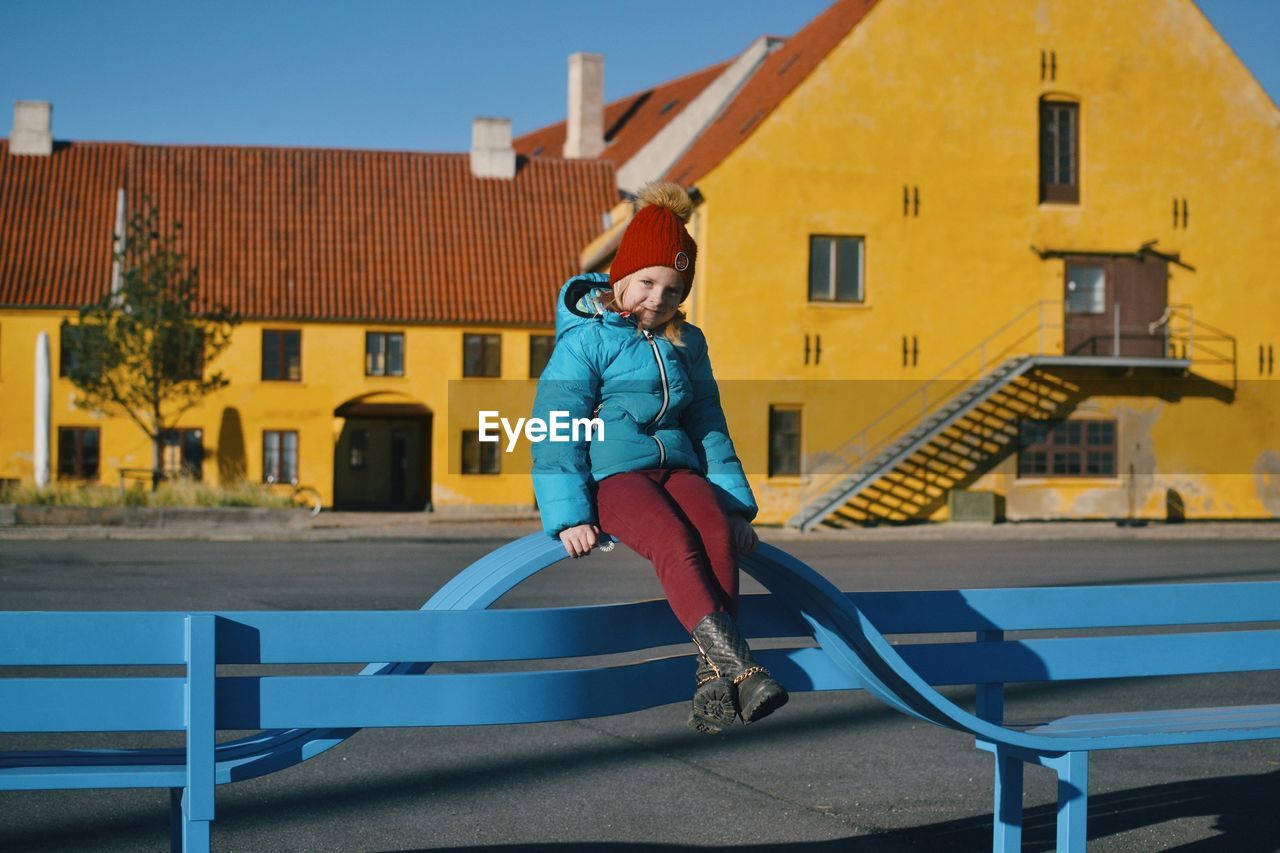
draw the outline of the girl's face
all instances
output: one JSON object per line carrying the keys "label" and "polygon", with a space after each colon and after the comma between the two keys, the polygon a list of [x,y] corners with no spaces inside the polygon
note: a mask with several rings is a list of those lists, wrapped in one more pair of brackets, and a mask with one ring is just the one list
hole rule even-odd
{"label": "girl's face", "polygon": [[684,294],[685,286],[682,276],[673,268],[662,266],[652,266],[638,270],[623,280],[625,285],[620,300],[621,309],[635,317],[642,328],[651,329],[659,327],[673,318]]}

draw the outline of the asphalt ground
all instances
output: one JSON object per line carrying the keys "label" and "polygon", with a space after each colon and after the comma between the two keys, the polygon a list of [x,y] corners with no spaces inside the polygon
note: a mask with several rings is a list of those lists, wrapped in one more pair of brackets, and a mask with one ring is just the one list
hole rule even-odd
{"label": "asphalt ground", "polygon": [[[317,758],[271,776],[219,788],[212,843],[219,851],[566,850],[675,851],[709,849],[807,851],[961,851],[990,849],[991,758],[959,734],[907,719],[858,692],[800,694],[769,720],[712,739],[684,729],[685,708],[678,704],[602,719],[526,726],[366,730]],[[458,525],[401,538],[354,529],[333,541],[103,540],[6,536],[0,540],[0,609],[415,609],[458,571],[528,525],[514,520],[506,525]],[[765,530],[762,537],[794,553],[845,589],[903,589],[1137,582],[1280,579],[1280,545],[1272,527],[1130,530],[1065,526],[1033,536],[991,528],[803,538]],[[1280,851],[1280,743],[1257,742],[1100,753],[1091,758],[1090,851]],[[167,849],[168,800],[165,791],[0,792],[0,851],[130,851]],[[1280,674],[1257,674],[1011,688],[1008,707],[1012,719],[1136,707],[1171,707],[1280,701]],[[660,596],[648,564],[620,548],[546,570],[504,598],[503,606],[551,606]],[[1054,783],[1049,772],[1029,768],[1025,850],[1052,850]],[[0,736],[0,750],[61,746],[125,746],[156,742],[154,736],[9,736]],[[958,688],[947,692],[963,703],[971,693]]]}

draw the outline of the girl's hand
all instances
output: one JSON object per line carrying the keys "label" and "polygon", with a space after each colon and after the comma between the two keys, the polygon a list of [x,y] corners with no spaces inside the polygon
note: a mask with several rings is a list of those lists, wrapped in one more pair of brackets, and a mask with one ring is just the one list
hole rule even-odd
{"label": "girl's hand", "polygon": [[559,538],[569,555],[575,559],[589,554],[598,542],[600,535],[600,528],[594,524],[581,524],[564,530],[560,533]]}
{"label": "girl's hand", "polygon": [[758,542],[758,537],[750,522],[740,515],[735,513],[729,515],[730,537],[736,550],[740,553],[752,552]]}

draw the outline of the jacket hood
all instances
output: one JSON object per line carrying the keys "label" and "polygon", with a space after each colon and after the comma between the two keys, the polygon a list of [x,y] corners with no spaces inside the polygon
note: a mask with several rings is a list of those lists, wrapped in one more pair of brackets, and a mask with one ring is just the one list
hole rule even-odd
{"label": "jacket hood", "polygon": [[603,304],[612,291],[606,273],[587,273],[568,280],[561,288],[557,302],[555,340],[555,345],[559,344],[564,335],[572,329],[590,322],[604,314]]}

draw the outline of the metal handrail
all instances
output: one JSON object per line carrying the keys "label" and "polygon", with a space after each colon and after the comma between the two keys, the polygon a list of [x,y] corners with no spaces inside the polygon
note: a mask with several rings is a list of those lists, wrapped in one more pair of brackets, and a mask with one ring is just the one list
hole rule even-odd
{"label": "metal handrail", "polygon": [[[823,462],[806,465],[805,475],[836,476],[851,474],[865,459],[873,459],[972,385],[974,381],[989,375],[989,365],[1005,364],[1014,354],[1029,357],[1054,354],[1048,352],[1046,332],[1066,330],[1064,322],[1049,322],[1048,317],[1063,317],[1064,300],[1038,300],[1022,310],[950,363],[933,377],[889,408],[836,448],[822,454]],[[1236,383],[1236,339],[1220,329],[1195,319],[1192,305],[1172,302],[1158,321],[1141,326],[1121,325],[1121,305],[1114,305],[1111,333],[1114,354],[1119,355],[1120,341],[1136,333],[1144,337],[1154,335],[1159,327],[1165,326],[1165,357],[1171,357],[1170,348],[1171,341],[1185,339],[1183,356],[1194,363],[1232,364],[1232,388]],[[1034,312],[1036,316],[1035,323],[993,354],[988,351],[992,344]],[[872,442],[872,433],[911,404],[911,414],[902,422],[885,429],[884,437]],[[800,493],[802,507],[828,489],[829,483],[811,483]],[[930,402],[929,394],[934,385],[944,381],[958,383],[954,390]],[[1204,345],[1206,341],[1228,341],[1232,348],[1229,356]],[[957,376],[949,376],[976,356],[978,361],[977,371],[963,371]],[[1023,346],[1033,335],[1037,341],[1034,346]],[[1046,305],[1054,309],[1047,317]],[[1186,326],[1174,326],[1175,321],[1183,322]]]}
{"label": "metal handrail", "polygon": [[[826,466],[816,465],[808,468],[806,474],[836,474],[847,473],[860,461],[889,444],[906,430],[902,427],[894,428],[881,440],[868,447],[867,440],[872,431],[913,401],[919,399],[919,417],[914,407],[907,425],[915,425],[955,396],[962,388],[942,396],[930,403],[928,397],[931,387],[941,382],[967,382],[987,374],[989,363],[1002,363],[1007,355],[1033,335],[1038,336],[1036,351],[1028,354],[1043,354],[1045,349],[1045,331],[1062,327],[1045,323],[1045,305],[1060,306],[1061,300],[1041,300],[1029,305],[950,363],[937,374],[865,426],[831,453],[840,464],[835,470],[821,470]],[[988,347],[997,339],[1033,312],[1037,312],[1037,318],[1034,326],[993,354],[988,352]],[[977,355],[979,364],[976,374],[970,371],[959,377],[947,376]],[[818,492],[820,488],[805,491]],[[856,453],[852,461],[848,458]]]}

